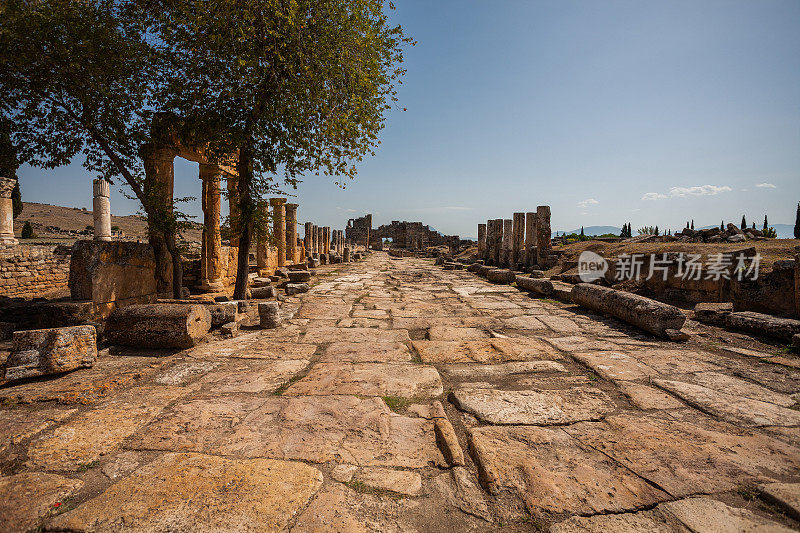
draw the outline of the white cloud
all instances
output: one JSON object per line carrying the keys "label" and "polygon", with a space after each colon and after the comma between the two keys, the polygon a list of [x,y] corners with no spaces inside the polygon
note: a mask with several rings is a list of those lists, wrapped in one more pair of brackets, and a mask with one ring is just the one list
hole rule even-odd
{"label": "white cloud", "polygon": [[774,189],[778,188],[773,184],[769,183],[764,182],[766,183],[758,183],[754,185],[758,188],[763,188]]}
{"label": "white cloud", "polygon": [[584,209],[591,205],[598,205],[599,203],[597,200],[590,198],[580,201],[579,201],[577,205]]}
{"label": "white cloud", "polygon": [[715,195],[724,192],[729,192],[733,190],[728,186],[702,185],[703,186],[683,187],[672,187],[669,192],[670,196],[675,197],[697,196],[710,195]]}
{"label": "white cloud", "polygon": [[653,200],[666,199],[667,197],[668,196],[660,193],[652,192],[648,192],[643,195],[642,200]]}

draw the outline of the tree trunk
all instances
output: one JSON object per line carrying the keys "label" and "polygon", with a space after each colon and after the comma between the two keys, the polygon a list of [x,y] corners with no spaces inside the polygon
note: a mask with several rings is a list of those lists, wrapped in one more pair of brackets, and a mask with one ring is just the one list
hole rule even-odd
{"label": "tree trunk", "polygon": [[173,230],[164,232],[166,246],[172,258],[173,273],[172,280],[173,299],[182,299],[183,276],[182,261],[181,254],[176,242],[176,233],[174,229]]}
{"label": "tree trunk", "polygon": [[233,295],[234,299],[245,299],[248,285],[249,269],[249,251],[252,235],[254,212],[254,205],[252,197],[252,170],[250,145],[245,145],[240,150],[238,165],[238,182],[237,186],[239,199],[239,233],[240,231],[236,281]]}

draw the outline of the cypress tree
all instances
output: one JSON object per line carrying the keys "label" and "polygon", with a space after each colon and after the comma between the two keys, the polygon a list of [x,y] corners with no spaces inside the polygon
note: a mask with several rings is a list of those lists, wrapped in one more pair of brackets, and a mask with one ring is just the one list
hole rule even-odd
{"label": "cypress tree", "polygon": [[694,230],[694,221],[692,218],[691,223],[691,227],[690,229]]}
{"label": "cypress tree", "polygon": [[767,215],[765,215],[764,220],[763,232],[764,230],[765,232],[768,228],[768,224]]}
{"label": "cypress tree", "polygon": [[740,228],[741,230],[745,230],[747,229],[747,225],[745,216],[743,215]]}
{"label": "cypress tree", "polygon": [[800,202],[798,202],[796,214],[796,220],[794,228],[794,236],[796,239],[800,239]]}
{"label": "cypress tree", "polygon": [[724,221],[725,220],[721,221],[720,230],[721,231],[725,231]]}

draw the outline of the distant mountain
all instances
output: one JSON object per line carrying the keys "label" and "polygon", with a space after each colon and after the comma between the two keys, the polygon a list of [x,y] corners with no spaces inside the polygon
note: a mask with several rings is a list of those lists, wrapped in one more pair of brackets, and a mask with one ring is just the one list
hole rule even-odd
{"label": "distant mountain", "polygon": [[[587,236],[595,236],[602,235],[610,233],[618,236],[621,232],[621,228],[612,226],[588,226],[584,228],[584,234]],[[580,228],[572,230],[566,231],[567,234],[580,234]],[[559,236],[565,232],[561,230],[558,230]],[[556,232],[552,232],[552,236],[555,236]]]}
{"label": "distant mountain", "polygon": [[[777,238],[786,239],[794,239],[794,225],[786,224],[770,224],[770,227],[772,227],[776,230]],[[763,228],[763,224],[756,223],[756,228],[760,230]],[[707,229],[720,226],[705,226],[697,229]]]}

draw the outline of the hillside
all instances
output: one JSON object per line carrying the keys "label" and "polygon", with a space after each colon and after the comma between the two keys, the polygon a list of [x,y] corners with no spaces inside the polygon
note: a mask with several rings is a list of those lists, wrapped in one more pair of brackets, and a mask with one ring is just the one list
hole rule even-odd
{"label": "hillside", "polygon": [[[23,226],[26,221],[30,221],[38,238],[72,240],[92,235],[92,231],[86,229],[93,227],[93,211],[82,208],[76,208],[29,202],[24,202],[24,210],[14,222],[15,233],[19,238]],[[122,238],[129,240],[145,240],[147,236],[147,225],[145,220],[137,215],[117,216],[112,216],[112,226],[122,233]],[[201,231],[199,227],[188,230],[184,235],[185,240],[200,242],[201,237]]]}

